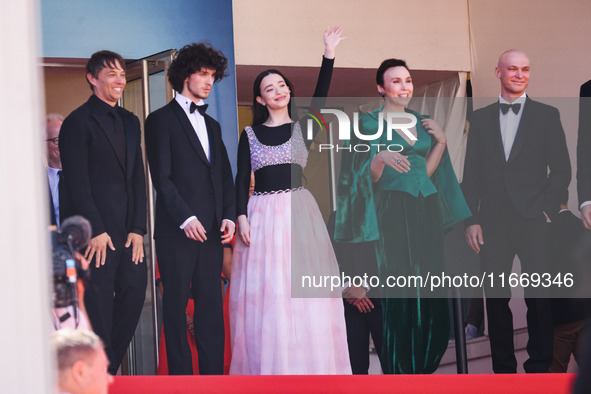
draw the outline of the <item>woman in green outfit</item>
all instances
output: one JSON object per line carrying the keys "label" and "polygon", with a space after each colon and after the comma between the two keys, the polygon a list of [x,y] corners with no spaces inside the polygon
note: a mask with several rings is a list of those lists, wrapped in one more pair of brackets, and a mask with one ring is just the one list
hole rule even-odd
{"label": "woman in green outfit", "polygon": [[[406,108],[413,94],[412,78],[405,62],[397,59],[387,59],[381,65],[376,74],[377,89],[384,99],[384,105],[376,110],[361,116],[359,120],[359,132],[366,135],[375,135],[382,121],[382,131],[379,141],[371,141],[371,151],[366,153],[350,153],[343,157],[339,182],[336,239],[348,242],[363,242],[376,240],[376,251],[382,287],[384,331],[381,362],[384,373],[431,373],[435,371],[447,346],[449,334],[449,319],[447,294],[427,294],[429,287],[424,288],[409,281],[396,283],[397,287],[386,284],[386,278],[435,275],[445,271],[443,240],[444,229],[471,215],[461,192],[446,149],[446,137],[440,126],[433,120]],[[416,126],[406,130],[395,130],[388,140],[387,119],[394,113],[403,113],[397,117],[416,118]],[[351,146],[359,141],[351,140]]]}

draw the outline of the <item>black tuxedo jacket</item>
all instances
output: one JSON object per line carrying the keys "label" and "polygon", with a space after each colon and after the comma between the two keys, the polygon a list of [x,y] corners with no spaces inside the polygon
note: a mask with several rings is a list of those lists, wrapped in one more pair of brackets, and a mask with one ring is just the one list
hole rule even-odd
{"label": "black tuxedo jacket", "polygon": [[223,143],[219,123],[207,114],[204,116],[210,145],[210,160],[209,163],[198,137],[186,114],[174,98],[170,103],[149,115],[146,121],[145,130],[146,148],[153,182],[157,192],[156,199],[156,214],[155,237],[185,237],[184,231],[180,229],[180,225],[191,216],[196,216],[207,232],[215,226],[219,228],[223,219],[235,220],[235,196],[232,172],[225,147]]}
{"label": "black tuxedo jacket", "polygon": [[138,118],[130,112],[120,107],[116,107],[124,125],[126,144],[126,156],[125,160],[118,156],[111,140],[105,130],[108,126],[113,124],[113,119],[109,114],[96,109],[103,104],[94,94],[88,101],[69,115],[64,121],[60,134],[59,144],[63,170],[60,182],[64,181],[65,198],[60,198],[60,221],[74,214],[82,215],[91,222],[93,237],[105,232],[110,235],[114,243],[125,242],[128,233],[132,232],[142,235],[146,233],[146,197],[145,178],[141,147],[141,132]]}
{"label": "black tuxedo jacket", "polygon": [[466,225],[485,223],[491,223],[498,219],[503,205],[509,200],[522,217],[531,218],[540,217],[545,212],[550,216],[558,212],[561,201],[566,198],[571,175],[570,162],[558,109],[527,98],[509,158],[505,159],[500,127],[498,102],[474,112],[470,125],[462,186],[465,198],[473,216],[466,220]]}
{"label": "black tuxedo jacket", "polygon": [[577,149],[577,185],[579,204],[591,200],[591,80],[581,86],[580,91],[580,97],[581,97],[579,109],[579,123]]}

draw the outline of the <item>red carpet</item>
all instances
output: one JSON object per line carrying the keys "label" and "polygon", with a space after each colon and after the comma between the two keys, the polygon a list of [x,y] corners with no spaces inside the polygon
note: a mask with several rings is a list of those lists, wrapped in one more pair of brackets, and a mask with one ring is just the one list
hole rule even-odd
{"label": "red carpet", "polygon": [[504,393],[537,394],[550,393],[555,394],[570,393],[575,374],[531,374],[491,375],[406,375],[334,376],[176,376],[117,376],[109,391],[112,394],[127,394],[131,393],[152,394],[199,393],[254,393],[376,393],[447,393],[452,394],[471,393]]}

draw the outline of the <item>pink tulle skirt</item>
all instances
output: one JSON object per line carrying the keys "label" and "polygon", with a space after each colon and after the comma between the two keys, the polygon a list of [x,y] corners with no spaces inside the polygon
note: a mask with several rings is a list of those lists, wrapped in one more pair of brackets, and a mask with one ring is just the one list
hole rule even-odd
{"label": "pink tulle skirt", "polygon": [[[338,267],[326,228],[315,200],[306,189],[277,194],[252,196],[248,204],[248,215],[250,227],[250,248],[237,237],[233,256],[230,295],[230,325],[232,345],[232,359],[229,374],[244,375],[275,374],[351,374],[348,351],[342,298],[331,297],[317,298],[292,298],[292,264],[302,267],[305,274],[338,274]],[[304,291],[300,295],[315,294]]]}

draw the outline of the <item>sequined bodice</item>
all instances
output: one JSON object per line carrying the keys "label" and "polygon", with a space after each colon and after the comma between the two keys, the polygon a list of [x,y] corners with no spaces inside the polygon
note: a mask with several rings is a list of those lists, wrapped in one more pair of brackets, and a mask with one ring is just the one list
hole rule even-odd
{"label": "sequined bodice", "polygon": [[262,144],[257,138],[251,127],[246,127],[245,131],[248,137],[250,148],[251,170],[256,171],[263,167],[281,164],[299,164],[303,169],[306,165],[308,156],[308,151],[304,142],[299,122],[295,122],[291,138],[281,145],[273,146]]}

